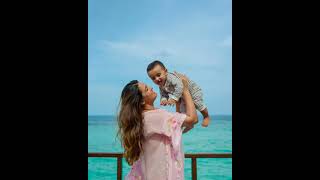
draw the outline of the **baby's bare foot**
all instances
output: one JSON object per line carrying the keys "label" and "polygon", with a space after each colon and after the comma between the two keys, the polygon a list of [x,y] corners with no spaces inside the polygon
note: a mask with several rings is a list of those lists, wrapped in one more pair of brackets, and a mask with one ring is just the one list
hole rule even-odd
{"label": "baby's bare foot", "polygon": [[204,117],[202,124],[203,127],[208,127],[210,121],[210,117],[209,116],[205,118]]}

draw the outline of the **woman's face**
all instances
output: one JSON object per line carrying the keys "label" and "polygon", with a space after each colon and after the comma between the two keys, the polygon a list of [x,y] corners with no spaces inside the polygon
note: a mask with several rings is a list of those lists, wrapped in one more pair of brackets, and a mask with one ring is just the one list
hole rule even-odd
{"label": "woman's face", "polygon": [[139,91],[141,92],[144,99],[145,104],[153,105],[153,103],[155,100],[157,96],[157,93],[152,90],[154,89],[141,82],[139,82],[138,85]]}

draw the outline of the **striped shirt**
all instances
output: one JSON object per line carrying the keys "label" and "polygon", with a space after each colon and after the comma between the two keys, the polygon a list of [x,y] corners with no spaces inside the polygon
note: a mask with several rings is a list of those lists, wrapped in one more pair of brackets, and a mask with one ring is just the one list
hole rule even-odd
{"label": "striped shirt", "polygon": [[[182,81],[178,76],[173,73],[168,72],[166,81],[164,85],[165,86],[160,87],[160,90],[161,100],[165,99],[167,100],[171,98],[177,101],[181,98],[183,90],[183,85]],[[201,93],[201,88],[193,81],[189,79],[188,84],[189,84],[188,87],[189,90],[193,100],[197,99]]]}

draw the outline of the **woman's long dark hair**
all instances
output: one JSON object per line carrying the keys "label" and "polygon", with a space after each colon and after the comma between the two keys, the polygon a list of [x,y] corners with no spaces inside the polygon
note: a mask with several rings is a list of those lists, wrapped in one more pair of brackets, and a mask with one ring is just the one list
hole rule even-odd
{"label": "woman's long dark hair", "polygon": [[138,88],[138,80],[133,80],[124,87],[121,94],[120,105],[120,109],[118,113],[117,119],[119,128],[118,133],[120,136],[120,140],[122,145],[124,149],[124,156],[129,165],[132,165],[139,157],[142,151],[142,143],[144,139],[143,134],[143,118],[142,114],[143,108],[143,97],[141,93]]}

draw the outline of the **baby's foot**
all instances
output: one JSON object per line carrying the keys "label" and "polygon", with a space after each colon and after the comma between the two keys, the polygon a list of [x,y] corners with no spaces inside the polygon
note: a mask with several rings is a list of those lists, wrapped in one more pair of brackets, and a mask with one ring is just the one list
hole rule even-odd
{"label": "baby's foot", "polygon": [[207,127],[208,126],[210,121],[210,117],[209,116],[205,118],[204,117],[202,124],[203,127]]}

